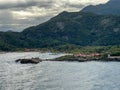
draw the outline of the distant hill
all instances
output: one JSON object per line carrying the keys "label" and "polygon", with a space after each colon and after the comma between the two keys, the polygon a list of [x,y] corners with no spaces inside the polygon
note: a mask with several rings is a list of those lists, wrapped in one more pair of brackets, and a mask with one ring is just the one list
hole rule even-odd
{"label": "distant hill", "polygon": [[115,15],[120,15],[120,0],[111,0],[109,1],[105,4],[96,5],[96,6],[91,5],[86,7],[81,11],[85,12],[92,12],[98,14],[102,14],[106,15],[110,14]]}
{"label": "distant hill", "polygon": [[89,46],[94,46],[101,45],[105,46],[110,45],[120,45],[120,16],[112,15],[100,15],[88,12],[67,12],[65,11],[52,18],[48,21],[39,25],[30,27],[26,29],[22,32],[0,32],[0,50],[13,50],[16,48],[40,48],[53,47],[65,45],[70,45]]}
{"label": "distant hill", "polygon": [[7,51],[11,51],[16,49],[17,48],[21,48],[26,47],[26,43],[25,38],[24,40],[22,35],[21,37],[21,33],[16,32],[12,32],[10,31],[8,32],[0,32],[0,50]]}

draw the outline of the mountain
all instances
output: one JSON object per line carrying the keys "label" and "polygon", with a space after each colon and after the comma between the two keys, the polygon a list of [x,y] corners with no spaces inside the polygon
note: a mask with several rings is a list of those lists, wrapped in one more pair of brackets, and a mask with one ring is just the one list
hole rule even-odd
{"label": "mountain", "polygon": [[39,25],[30,27],[26,29],[22,32],[10,32],[12,31],[6,32],[0,32],[0,50],[5,50],[10,51],[8,50],[13,50],[16,48],[38,48],[55,47],[65,45],[70,45],[89,46],[106,45],[120,45],[120,16],[112,15],[100,15],[88,12],[67,12],[65,11],[52,18],[48,21]]}
{"label": "mountain", "polygon": [[21,35],[24,36],[24,40],[25,38],[27,42],[28,40],[28,45],[31,47],[52,47],[66,44],[79,45],[83,46],[94,45],[120,45],[120,16],[110,15],[98,15],[93,13],[81,12],[68,12],[64,11],[55,17],[46,22],[36,26],[30,27],[21,32]]}
{"label": "mountain", "polygon": [[111,0],[109,1],[105,4],[96,5],[96,6],[91,5],[86,7],[81,11],[83,12],[92,12],[98,14],[108,15],[109,14],[116,15],[120,15],[120,0]]}

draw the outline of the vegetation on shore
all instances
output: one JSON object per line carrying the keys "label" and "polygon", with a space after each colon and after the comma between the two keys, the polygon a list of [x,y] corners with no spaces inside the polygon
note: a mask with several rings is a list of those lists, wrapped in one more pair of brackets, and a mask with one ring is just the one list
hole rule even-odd
{"label": "vegetation on shore", "polygon": [[103,55],[110,54],[115,56],[119,56],[120,54],[120,45],[114,46],[84,46],[86,47],[81,46],[69,45],[66,45],[57,47],[51,48],[48,49],[52,51],[57,51],[71,53],[76,54],[80,53],[87,54],[95,53],[99,53]]}
{"label": "vegetation on shore", "polygon": [[65,55],[67,56],[63,56],[58,58],[47,60],[48,61],[68,61],[73,62],[74,61],[81,62],[94,61],[116,61],[120,62],[120,58],[113,58],[103,57],[105,58],[101,57],[79,57],[72,55]]}
{"label": "vegetation on shore", "polygon": [[[60,48],[55,48],[55,50],[61,50],[59,51],[64,52],[70,53],[73,55],[68,55],[64,56],[54,59],[54,61],[77,61],[81,62],[88,61],[120,61],[120,46],[119,45],[117,46],[92,46],[82,47],[78,46],[74,47],[76,46],[72,46],[66,47],[65,45],[64,49],[62,46],[62,48],[58,47]],[[85,55],[87,56],[79,56],[80,54]],[[95,54],[98,54],[98,56],[95,56]],[[109,54],[110,56],[113,58],[109,58]],[[119,58],[115,58],[118,56]]]}
{"label": "vegetation on shore", "polygon": [[113,56],[120,56],[120,45],[112,46],[83,46],[69,45],[62,45],[54,47],[39,48],[12,48],[12,50],[4,50],[8,52],[9,51],[25,51],[26,52],[35,51],[40,52],[38,51],[43,52],[47,52],[45,51],[50,52],[62,52],[76,54],[80,53],[84,54],[99,53],[103,55],[101,56],[107,56],[105,55],[111,54]]}

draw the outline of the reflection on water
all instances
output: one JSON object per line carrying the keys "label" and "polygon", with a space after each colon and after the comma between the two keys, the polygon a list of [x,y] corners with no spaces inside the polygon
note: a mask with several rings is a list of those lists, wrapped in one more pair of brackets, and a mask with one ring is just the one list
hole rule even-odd
{"label": "reflection on water", "polygon": [[19,58],[24,58],[39,57],[43,59],[46,59],[58,57],[65,54],[60,54],[42,53],[34,52],[30,52],[28,53],[8,53],[0,54],[0,90],[120,90],[120,81],[119,83],[120,77],[120,67],[119,69],[120,63],[118,62],[84,62],[80,63],[76,62],[42,62],[38,64],[34,65],[32,64],[22,65],[18,63],[15,63],[14,61]]}

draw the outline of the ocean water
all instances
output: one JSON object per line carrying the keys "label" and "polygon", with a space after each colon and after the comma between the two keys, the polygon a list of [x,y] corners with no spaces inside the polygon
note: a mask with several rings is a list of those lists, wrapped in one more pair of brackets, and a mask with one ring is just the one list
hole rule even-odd
{"label": "ocean water", "polygon": [[55,54],[49,53],[29,52],[25,52],[17,53],[19,52],[16,52],[12,53],[1,53],[0,56],[0,90],[120,90],[120,63],[118,62],[94,62],[96,61],[88,62],[55,62],[45,61],[38,64],[27,64],[23,65],[19,63],[17,63],[13,62],[17,59],[22,58],[24,58],[39,57],[43,59],[55,58],[61,56],[65,54]]}

